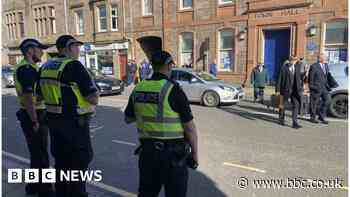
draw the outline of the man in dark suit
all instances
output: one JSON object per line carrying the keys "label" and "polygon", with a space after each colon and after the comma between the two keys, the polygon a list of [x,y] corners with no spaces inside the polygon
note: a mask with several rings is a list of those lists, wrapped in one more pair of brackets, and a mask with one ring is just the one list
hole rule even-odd
{"label": "man in dark suit", "polygon": [[[297,58],[292,56],[291,56],[288,63],[284,64],[281,68],[278,81],[276,88],[276,92],[281,94],[279,95],[283,97],[283,102],[288,101],[289,97],[291,100],[293,109],[292,114],[293,123],[292,127],[296,129],[302,128],[298,123],[297,118],[298,112],[300,105],[303,88],[301,76],[300,64],[297,63]],[[279,119],[281,125],[285,125],[285,115],[284,102],[279,109]]]}
{"label": "man in dark suit", "polygon": [[324,58],[324,54],[320,54],[318,57],[318,62],[313,64],[310,66],[309,75],[310,100],[311,114],[311,120],[309,120],[313,123],[319,123],[316,119],[317,108],[319,107],[318,116],[319,114],[319,120],[324,124],[328,124],[328,121],[325,120],[327,110],[330,103],[330,97],[329,92],[330,88],[327,79],[328,70],[328,66],[326,62],[325,64]]}

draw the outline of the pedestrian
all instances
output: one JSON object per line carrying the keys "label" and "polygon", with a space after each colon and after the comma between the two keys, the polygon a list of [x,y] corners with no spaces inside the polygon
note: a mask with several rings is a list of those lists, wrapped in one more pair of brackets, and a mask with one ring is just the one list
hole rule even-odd
{"label": "pedestrian", "polygon": [[282,102],[283,102],[279,110],[279,120],[281,125],[285,126],[285,112],[284,103],[290,99],[292,104],[292,120],[293,122],[292,127],[296,129],[302,128],[298,123],[298,118],[297,120],[298,112],[300,107],[301,97],[303,90],[300,68],[300,64],[297,64],[297,58],[290,55],[289,61],[281,67],[277,85],[276,88],[276,92],[280,94],[283,98]]}
{"label": "pedestrian", "polygon": [[139,68],[139,73],[140,79],[141,81],[147,79],[148,76],[150,71],[150,66],[148,62],[147,62],[145,58],[141,63],[141,64]]}
{"label": "pedestrian", "polygon": [[131,66],[132,68],[131,64],[132,64],[131,60],[128,60],[128,62],[126,66],[126,75],[127,75],[126,77],[127,81],[127,85],[130,85],[132,82],[132,77]]}
{"label": "pedestrian", "polygon": [[318,118],[321,123],[326,124],[329,122],[325,120],[328,107],[330,103],[330,97],[329,92],[331,89],[329,86],[327,78],[328,71],[329,73],[328,65],[325,61],[324,56],[325,55],[321,53],[318,57],[318,61],[310,66],[309,75],[309,80],[308,78],[310,93],[310,99],[311,117],[310,121],[313,123],[318,123],[317,119],[316,121],[317,109],[319,108],[318,114],[319,118]]}
{"label": "pedestrian", "polygon": [[[34,39],[24,39],[19,47],[24,57],[15,68],[14,75],[15,87],[20,107],[16,114],[19,121],[26,140],[30,155],[30,168],[39,170],[49,168],[49,157],[47,148],[48,144],[48,128],[46,120],[46,116],[45,105],[41,98],[37,96],[36,88],[39,76],[38,73],[38,67],[37,63],[40,62],[43,54],[43,50],[49,47]],[[26,185],[25,190],[27,195],[31,195],[38,194],[39,197],[48,197],[53,195],[52,185],[47,183],[45,184],[40,181],[39,183],[30,183]]]}
{"label": "pedestrian", "polygon": [[129,99],[125,112],[125,121],[128,123],[136,122],[141,145],[139,150],[139,197],[157,197],[163,185],[165,188],[165,197],[185,197],[187,192],[188,172],[187,165],[194,169],[198,166],[198,161],[197,133],[190,107],[186,96],[178,84],[170,79],[170,75],[174,62],[170,54],[164,51],[158,51],[152,55],[151,61],[154,71],[152,78],[141,82],[135,88]]}
{"label": "pedestrian", "polygon": [[95,107],[98,103],[98,90],[87,70],[78,60],[79,57],[80,47],[83,43],[68,35],[62,35],[56,41],[56,47],[59,53],[58,57],[50,60],[43,65],[40,71],[39,88],[47,106],[47,113],[50,131],[52,154],[55,160],[55,167],[57,176],[55,185],[57,196],[64,197],[87,197],[85,181],[78,177],[79,181],[75,182],[64,181],[59,178],[62,172],[68,173],[72,170],[86,171],[93,157],[93,153],[90,136],[90,131],[89,127],[91,115],[95,112]]}
{"label": "pedestrian", "polygon": [[131,66],[130,70],[131,74],[131,81],[129,82],[134,83],[134,85],[138,82],[137,77],[137,69],[138,71],[137,65],[135,60],[132,60],[131,63],[130,67]]}
{"label": "pedestrian", "polygon": [[300,115],[303,116],[304,116],[309,113],[309,90],[307,80],[308,73],[309,71],[309,67],[304,58],[300,58],[297,64],[300,64],[302,82],[303,86],[303,93],[301,98],[300,109]]}
{"label": "pedestrian", "polygon": [[259,62],[257,66],[255,67],[251,73],[251,84],[253,85],[254,91],[254,102],[258,101],[257,100],[263,104],[264,102],[264,91],[265,87],[268,82],[268,73],[263,64],[264,63]]}
{"label": "pedestrian", "polygon": [[210,74],[211,74],[216,77],[217,75],[217,65],[215,61],[215,59],[209,66],[209,70]]}

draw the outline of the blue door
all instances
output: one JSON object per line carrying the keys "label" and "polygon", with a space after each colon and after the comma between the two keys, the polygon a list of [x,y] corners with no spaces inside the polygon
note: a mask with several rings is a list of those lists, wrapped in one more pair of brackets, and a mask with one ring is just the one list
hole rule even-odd
{"label": "blue door", "polygon": [[264,53],[264,63],[268,71],[269,76],[271,84],[275,84],[277,81],[280,69],[284,61],[288,59],[289,55],[290,47],[290,30],[288,29],[283,29],[279,30],[274,30],[264,31],[265,40]]}

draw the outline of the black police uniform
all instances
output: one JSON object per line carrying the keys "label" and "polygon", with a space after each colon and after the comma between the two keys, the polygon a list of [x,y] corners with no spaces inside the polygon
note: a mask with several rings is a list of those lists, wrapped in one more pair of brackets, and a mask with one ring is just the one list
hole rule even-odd
{"label": "black police uniform", "polygon": [[[78,115],[76,111],[77,100],[71,88],[69,87],[61,87],[62,99],[62,114],[47,113],[50,131],[51,147],[51,152],[55,159],[55,167],[56,171],[65,170],[87,170],[89,164],[92,160],[93,156],[93,152],[91,142],[89,126],[90,120],[90,115]],[[61,78],[61,82],[68,84],[73,82],[77,83],[81,94],[85,97],[98,91],[96,86],[85,67],[78,61],[73,61],[68,63],[62,72]],[[89,195],[86,192],[85,182],[81,181],[77,182],[61,182],[57,176],[55,185],[57,196],[68,197],[85,197]]]}
{"label": "black police uniform", "polygon": [[[47,148],[48,144],[48,129],[45,110],[36,110],[39,123],[39,129],[36,133],[33,129],[33,122],[28,114],[25,109],[20,109],[16,114],[22,128],[26,140],[30,155],[30,168],[41,169],[45,168],[49,168],[49,157]],[[22,87],[22,93],[33,93],[35,85],[37,82],[39,76],[37,71],[29,65],[17,69],[16,74],[18,82]],[[39,196],[43,196],[52,190],[51,184],[39,184],[31,183],[26,186],[26,190],[27,194],[39,193]]]}
{"label": "black police uniform", "polygon": [[[140,174],[139,183],[139,197],[156,197],[159,193],[163,184],[165,188],[165,193],[167,197],[182,197],[186,196],[187,189],[188,173],[186,162],[178,163],[174,165],[174,159],[177,160],[174,156],[184,157],[186,155],[179,155],[173,151],[178,147],[183,148],[185,143],[184,139],[168,140],[141,140],[141,150],[139,156],[139,170]],[[182,123],[186,123],[194,119],[186,96],[177,83],[169,79],[166,75],[156,72],[149,80],[161,80],[165,79],[170,81],[175,85],[170,94],[168,100],[171,107],[175,112],[179,113],[180,117]],[[125,116],[131,118],[135,118],[134,106],[131,97],[125,110]]]}

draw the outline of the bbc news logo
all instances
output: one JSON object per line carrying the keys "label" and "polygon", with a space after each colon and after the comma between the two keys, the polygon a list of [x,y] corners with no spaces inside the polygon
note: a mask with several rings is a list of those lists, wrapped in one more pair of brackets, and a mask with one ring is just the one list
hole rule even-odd
{"label": "bbc news logo", "polygon": [[41,174],[39,170],[40,169],[8,169],[8,183],[36,183],[40,182],[45,183],[55,183],[57,178],[61,181],[68,181],[72,182],[85,181],[91,182],[91,181],[95,182],[99,182],[102,181],[102,171],[100,170],[90,170],[86,171],[74,170],[64,170],[59,171],[59,176],[56,176],[56,170],[54,169],[41,169]]}

